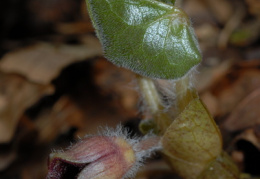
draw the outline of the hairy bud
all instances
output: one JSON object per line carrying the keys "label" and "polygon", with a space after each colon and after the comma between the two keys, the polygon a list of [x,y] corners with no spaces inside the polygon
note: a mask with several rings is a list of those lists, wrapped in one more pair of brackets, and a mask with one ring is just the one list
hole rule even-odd
{"label": "hairy bud", "polygon": [[160,148],[159,146],[160,142],[159,138],[154,136],[148,137],[131,139],[127,136],[127,132],[122,130],[121,126],[119,126],[116,131],[107,130],[104,134],[96,136],[88,136],[74,145],[64,152],[55,152],[50,154],[47,179],[63,179],[67,178],[88,179],[117,179],[133,177],[143,162],[144,158],[148,157],[153,151]]}

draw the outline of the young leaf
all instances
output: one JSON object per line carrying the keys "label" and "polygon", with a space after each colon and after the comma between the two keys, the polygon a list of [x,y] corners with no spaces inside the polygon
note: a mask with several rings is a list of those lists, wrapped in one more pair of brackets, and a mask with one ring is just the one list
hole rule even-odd
{"label": "young leaf", "polygon": [[139,74],[150,77],[168,79],[175,79],[183,76],[194,66],[198,64],[201,60],[201,56],[195,36],[189,20],[186,14],[175,6],[168,5],[175,1],[163,0],[159,1],[151,0],[86,0],[89,12],[98,36],[102,44],[105,55],[110,61],[117,65],[130,69]]}

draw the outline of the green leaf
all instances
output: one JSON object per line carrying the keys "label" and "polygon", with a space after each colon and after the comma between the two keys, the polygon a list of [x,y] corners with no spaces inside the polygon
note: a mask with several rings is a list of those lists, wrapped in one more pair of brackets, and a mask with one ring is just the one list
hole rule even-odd
{"label": "green leaf", "polygon": [[195,36],[189,20],[186,14],[182,11],[175,7],[162,2],[151,0],[86,0],[89,12],[98,36],[102,44],[105,55],[109,60],[115,64],[132,70],[137,73],[148,77],[168,79],[173,79],[181,77],[187,73],[190,69],[201,61],[201,56]]}

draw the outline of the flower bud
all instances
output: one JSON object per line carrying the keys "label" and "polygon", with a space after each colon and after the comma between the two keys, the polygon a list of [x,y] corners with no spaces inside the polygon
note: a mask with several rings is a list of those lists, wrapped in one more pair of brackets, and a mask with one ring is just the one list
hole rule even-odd
{"label": "flower bud", "polygon": [[93,136],[89,136],[80,141],[74,145],[64,152],[57,152],[50,154],[49,163],[47,179],[63,179],[67,178],[88,179],[118,179],[130,177],[133,177],[138,169],[142,164],[144,158],[149,155],[153,151],[158,149],[159,139],[155,137],[140,139],[129,139],[124,131],[123,133],[120,126],[117,131],[113,132],[107,132],[106,135]]}

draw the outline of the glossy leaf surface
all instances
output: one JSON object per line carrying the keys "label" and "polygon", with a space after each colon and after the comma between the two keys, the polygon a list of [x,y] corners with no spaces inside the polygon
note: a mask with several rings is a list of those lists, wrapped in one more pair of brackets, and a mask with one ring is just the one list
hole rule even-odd
{"label": "glossy leaf surface", "polygon": [[190,69],[201,61],[201,57],[196,38],[187,16],[184,12],[174,6],[169,5],[175,1],[164,0],[160,1],[148,0],[86,0],[89,12],[98,36],[102,44],[105,55],[109,60],[115,64],[129,69],[139,74],[150,77],[156,78],[173,79],[178,78],[187,73]]}

